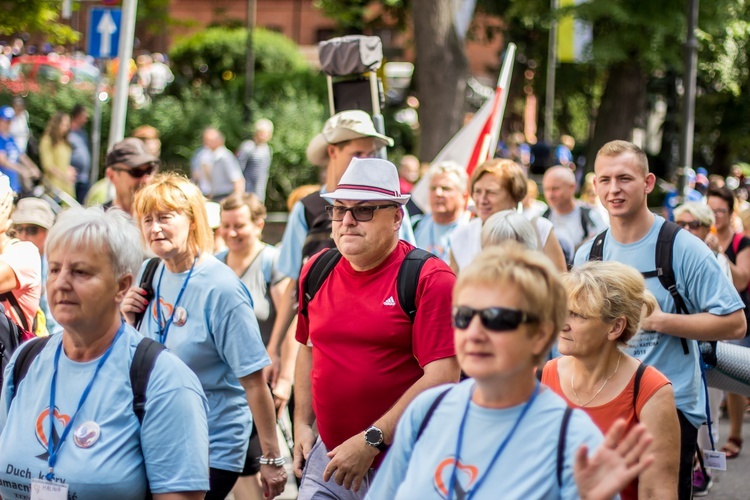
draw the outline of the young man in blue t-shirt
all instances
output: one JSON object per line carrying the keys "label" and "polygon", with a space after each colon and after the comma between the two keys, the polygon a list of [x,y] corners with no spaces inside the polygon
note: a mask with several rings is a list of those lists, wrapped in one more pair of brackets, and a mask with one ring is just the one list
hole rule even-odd
{"label": "young man in blue t-shirt", "polygon": [[[681,455],[679,485],[679,499],[690,499],[692,487],[692,465],[698,429],[705,420],[705,398],[702,386],[697,345],[693,340],[726,340],[743,338],[746,330],[746,322],[742,310],[744,306],[733,286],[722,272],[712,253],[704,243],[685,231],[678,231],[674,242],[672,266],[678,291],[686,304],[689,315],[677,314],[673,299],[656,278],[646,279],[647,288],[656,296],[660,308],[642,322],[642,329],[629,343],[625,351],[662,372],[673,384],[681,430]],[[656,241],[665,219],[650,212],[647,205],[647,196],[654,188],[656,176],[648,171],[648,163],[645,153],[634,144],[624,141],[613,141],[600,148],[595,161],[595,188],[600,199],[610,216],[611,227],[603,243],[603,259],[625,263],[644,273],[655,270]],[[592,242],[587,242],[577,252],[574,265],[580,265],[589,259]],[[682,338],[687,339],[687,354],[683,348]]]}

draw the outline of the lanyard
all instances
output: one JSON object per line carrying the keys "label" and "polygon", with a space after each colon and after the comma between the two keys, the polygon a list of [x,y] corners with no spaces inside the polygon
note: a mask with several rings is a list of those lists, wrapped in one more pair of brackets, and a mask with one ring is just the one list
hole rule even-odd
{"label": "lanyard", "polygon": [[59,361],[62,349],[62,341],[57,347],[54,359],[53,372],[50,393],[49,415],[50,425],[50,432],[48,436],[48,460],[49,472],[45,475],[46,479],[52,481],[54,478],[54,467],[56,463],[58,454],[62,445],[70,431],[78,413],[82,407],[88,396],[99,371],[106,361],[111,353],[115,344],[124,331],[126,323],[122,322],[112,342],[100,359],[98,363],[95,371],[91,379],[85,388],[79,401],[77,409],[64,428],[56,446],[53,439],[55,418],[54,414],[56,394],[56,380]]}
{"label": "lanyard", "polygon": [[[496,451],[489,464],[485,473],[466,494],[465,499],[469,500],[479,488],[488,475],[494,464],[502,453],[538,394],[540,385],[537,381],[534,390],[531,396],[522,409],[518,417],[505,438]],[[452,497],[456,479],[465,426],[473,395],[476,385],[474,385],[471,390],[461,422],[459,429],[458,439],[454,456],[456,462],[453,469],[449,483],[448,494],[446,499],[450,500]]]}
{"label": "lanyard", "polygon": [[178,304],[186,288],[195,266],[200,255],[196,256],[192,265],[180,289],[172,309],[172,312],[163,329],[161,325],[162,317],[161,311],[160,292],[161,283],[166,265],[162,267],[157,286],[156,292],[157,324],[159,340],[160,343],[165,344],[169,329],[173,321]]}

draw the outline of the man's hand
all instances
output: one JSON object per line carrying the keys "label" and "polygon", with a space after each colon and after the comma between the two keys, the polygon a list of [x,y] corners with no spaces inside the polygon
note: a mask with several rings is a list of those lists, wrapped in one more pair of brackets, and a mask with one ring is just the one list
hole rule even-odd
{"label": "man's hand", "polygon": [[296,477],[301,479],[306,461],[315,442],[315,437],[311,426],[302,424],[296,423],[294,429],[293,471]]}
{"label": "man's hand", "polygon": [[657,303],[652,313],[648,316],[643,318],[641,322],[640,328],[645,331],[651,331],[662,332],[660,321],[664,315],[664,313],[660,307],[658,303]]}
{"label": "man's hand", "polygon": [[365,442],[363,434],[357,434],[332,450],[327,455],[331,460],[324,471],[323,480],[327,482],[333,477],[337,484],[356,493],[359,489],[363,480],[379,450],[369,445]]}
{"label": "man's hand", "polygon": [[267,354],[271,361],[271,364],[263,368],[263,375],[266,383],[270,385],[272,389],[274,388],[278,378],[280,370],[280,356],[276,351],[268,350]]}
{"label": "man's hand", "polygon": [[604,442],[589,460],[587,446],[583,446],[577,451],[574,466],[574,475],[580,497],[585,500],[601,500],[610,499],[624,488],[643,471],[651,465],[654,459],[653,455],[644,453],[654,439],[643,424],[636,425],[628,434],[624,436],[626,425],[625,419],[618,419],[605,436]]}

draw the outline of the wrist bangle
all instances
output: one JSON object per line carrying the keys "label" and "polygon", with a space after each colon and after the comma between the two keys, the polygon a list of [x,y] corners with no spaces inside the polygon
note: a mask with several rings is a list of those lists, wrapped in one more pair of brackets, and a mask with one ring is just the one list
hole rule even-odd
{"label": "wrist bangle", "polygon": [[272,458],[267,458],[262,456],[258,459],[260,465],[272,465],[278,467],[282,467],[285,463],[284,457]]}

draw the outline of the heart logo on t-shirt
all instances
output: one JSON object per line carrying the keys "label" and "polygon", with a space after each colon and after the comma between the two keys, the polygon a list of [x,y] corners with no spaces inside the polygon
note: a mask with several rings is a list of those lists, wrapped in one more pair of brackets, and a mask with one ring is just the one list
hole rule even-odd
{"label": "heart logo on t-shirt", "polygon": [[479,474],[478,467],[464,464],[453,456],[449,456],[440,462],[435,470],[434,479],[434,485],[437,491],[442,497],[447,499],[451,476],[455,472],[456,476],[453,488],[457,498],[462,499],[475,482]]}

